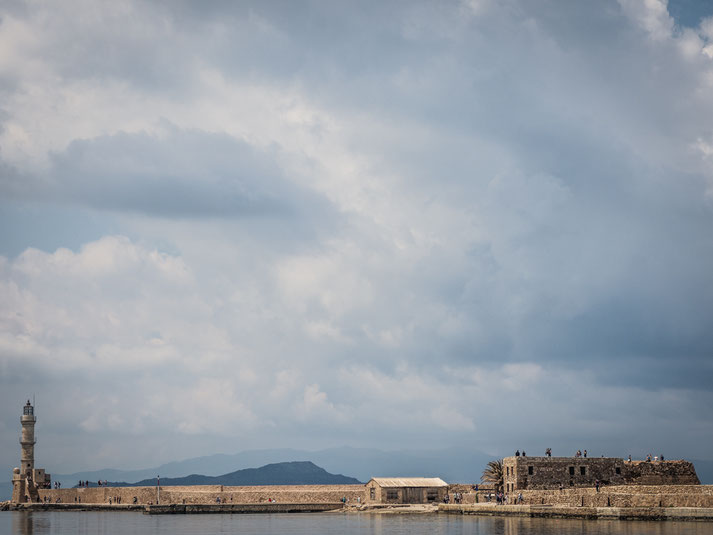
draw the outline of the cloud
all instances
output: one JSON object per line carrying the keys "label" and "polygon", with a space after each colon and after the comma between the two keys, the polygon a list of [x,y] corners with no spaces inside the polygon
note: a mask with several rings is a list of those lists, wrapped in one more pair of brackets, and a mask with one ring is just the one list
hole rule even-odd
{"label": "cloud", "polygon": [[674,22],[672,17],[668,13],[666,0],[646,0],[642,2],[638,2],[631,0],[620,0],[620,4],[626,14],[632,18],[642,29],[646,30],[654,41],[662,41],[669,37],[673,29]]}
{"label": "cloud", "polygon": [[162,217],[210,218],[241,217],[296,218],[300,210],[309,214],[319,210],[328,211],[328,204],[317,195],[288,181],[277,163],[279,155],[276,150],[262,151],[224,134],[213,134],[197,131],[182,131],[165,123],[162,135],[119,133],[90,140],[73,140],[64,152],[51,155],[51,167],[46,177],[25,180],[19,185],[17,179],[5,186],[6,192],[17,197],[84,205],[97,210],[126,211]]}
{"label": "cloud", "polygon": [[[70,430],[95,447],[98,465],[141,442],[145,461],[245,447],[367,444],[373,435],[392,448],[451,441],[498,452],[528,437],[537,451],[552,446],[577,449],[585,438],[610,455],[657,442],[696,456],[710,440],[710,402],[713,290],[713,166],[713,107],[710,18],[692,26],[680,25],[663,2],[534,3],[514,1],[383,4],[195,3],[11,5],[0,27],[1,100],[0,239],[0,351],[4,428],[13,429],[15,400],[36,389],[58,402],[42,408],[58,458],[73,459]],[[99,448],[108,434],[117,448]]]}
{"label": "cloud", "polygon": [[[99,241],[88,244],[77,254],[65,249],[59,249],[52,255],[30,248],[11,263],[2,265],[3,324],[2,337],[4,362],[20,366],[26,364],[40,367],[49,366],[59,371],[77,370],[89,365],[126,372],[147,366],[160,365],[171,359],[172,351],[160,344],[162,318],[171,307],[172,296],[190,283],[191,276],[187,267],[178,259],[136,246],[123,237],[106,237]],[[149,287],[165,296],[148,307],[142,297]],[[60,338],[66,341],[60,347],[55,345]],[[131,319],[124,315],[130,311]]]}

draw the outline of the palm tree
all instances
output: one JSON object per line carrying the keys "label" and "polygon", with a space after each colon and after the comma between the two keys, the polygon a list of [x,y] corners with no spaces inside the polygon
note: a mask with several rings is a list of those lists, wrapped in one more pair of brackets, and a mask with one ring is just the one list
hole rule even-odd
{"label": "palm tree", "polygon": [[503,460],[495,460],[489,462],[483,472],[481,478],[481,482],[486,483],[491,483],[495,486],[495,490],[498,491],[502,490],[503,486]]}

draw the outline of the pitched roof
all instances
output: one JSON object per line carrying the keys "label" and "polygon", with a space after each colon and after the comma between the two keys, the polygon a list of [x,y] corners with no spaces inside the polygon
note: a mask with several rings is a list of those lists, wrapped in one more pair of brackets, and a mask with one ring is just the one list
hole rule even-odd
{"label": "pitched roof", "polygon": [[426,478],[422,477],[410,478],[392,478],[377,477],[370,479],[381,487],[445,487],[449,485],[440,478]]}

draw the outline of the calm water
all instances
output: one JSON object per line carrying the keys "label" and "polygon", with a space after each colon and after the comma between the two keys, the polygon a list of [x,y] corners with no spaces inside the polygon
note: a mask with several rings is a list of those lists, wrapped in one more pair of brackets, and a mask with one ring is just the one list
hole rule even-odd
{"label": "calm water", "polygon": [[261,534],[298,534],[313,535],[337,533],[350,535],[373,534],[417,534],[543,535],[567,535],[571,534],[608,535],[712,535],[713,524],[697,522],[590,521],[489,517],[469,517],[450,515],[402,515],[330,514],[182,515],[150,516],[133,512],[1,512],[0,517],[0,535],[70,535],[110,534],[114,535],[159,534],[183,535],[188,534]]}

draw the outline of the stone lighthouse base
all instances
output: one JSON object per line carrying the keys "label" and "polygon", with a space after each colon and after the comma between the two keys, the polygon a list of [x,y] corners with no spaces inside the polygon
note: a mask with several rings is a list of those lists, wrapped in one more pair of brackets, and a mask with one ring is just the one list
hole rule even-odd
{"label": "stone lighthouse base", "polygon": [[19,468],[14,468],[13,473],[12,486],[13,484],[12,501],[14,503],[23,503],[27,502],[27,497],[26,480],[21,476]]}

